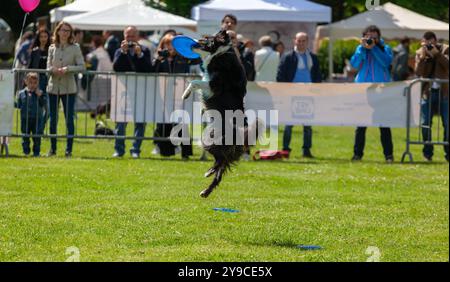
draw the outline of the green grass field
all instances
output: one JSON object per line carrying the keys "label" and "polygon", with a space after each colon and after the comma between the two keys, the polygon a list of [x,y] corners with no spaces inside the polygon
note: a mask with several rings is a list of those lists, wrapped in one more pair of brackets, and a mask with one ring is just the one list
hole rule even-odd
{"label": "green grass field", "polygon": [[[443,156],[442,148],[436,148],[435,162],[431,164],[423,162],[420,147],[413,147],[416,164],[398,164],[405,147],[405,130],[394,130],[396,164],[384,164],[378,129],[369,129],[365,159],[360,163],[351,163],[354,128],[315,127],[314,132],[313,160],[301,159],[300,127],[295,127],[292,146],[295,150],[290,160],[273,162],[241,162],[208,199],[199,198],[199,192],[210,183],[202,177],[212,162],[198,162],[200,151],[196,147],[194,158],[188,162],[181,161],[179,156],[167,160],[150,155],[153,146],[150,141],[144,142],[142,159],[134,160],[127,156],[120,160],[110,158],[113,152],[113,141],[76,140],[74,147],[74,158],[68,159],[63,158],[65,142],[60,140],[57,158],[22,158],[20,139],[11,140],[11,159],[0,158],[0,261],[66,261],[71,254],[66,254],[66,249],[73,246],[79,249],[81,261],[366,261],[371,256],[365,252],[371,246],[379,249],[381,261],[449,261],[449,167]],[[322,246],[322,250],[304,251],[296,247],[301,244]],[[239,213],[214,212],[213,208],[225,208],[238,209]],[[47,153],[50,143],[45,139],[41,153]]]}

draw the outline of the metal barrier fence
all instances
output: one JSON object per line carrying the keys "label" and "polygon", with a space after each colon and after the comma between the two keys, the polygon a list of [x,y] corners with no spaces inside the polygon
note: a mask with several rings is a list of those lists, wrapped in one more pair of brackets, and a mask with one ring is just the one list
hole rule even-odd
{"label": "metal barrier fence", "polygon": [[[170,118],[170,114],[175,108],[175,100],[180,98],[180,92],[185,89],[191,80],[200,78],[199,76],[191,74],[137,73],[126,73],[85,71],[74,75],[76,79],[78,91],[76,95],[76,100],[74,116],[74,134],[69,134],[67,125],[65,134],[50,133],[50,110],[49,93],[46,94],[46,101],[44,105],[35,105],[36,109],[27,109],[26,118],[21,117],[21,111],[16,111],[14,128],[11,137],[28,138],[93,139],[113,139],[136,140],[170,141],[164,126],[162,128],[162,136],[168,137],[142,136],[144,137],[110,134],[99,134],[88,132],[102,123],[106,126],[105,132],[109,129],[114,130],[116,123],[114,122],[113,128],[108,127],[108,117],[122,117],[122,123],[146,123],[138,120],[149,116],[147,111],[154,113],[152,126],[158,123],[175,123]],[[47,70],[27,69],[25,70],[15,70],[15,101],[20,90],[24,89],[24,79],[27,73],[35,72],[39,75],[41,86],[48,83],[48,74]],[[181,110],[193,111],[193,97],[182,102]],[[41,119],[30,119],[30,110],[33,115],[35,110],[41,114]],[[60,101],[57,99],[57,120],[60,120]],[[120,112],[123,107],[124,101],[118,101],[125,98],[125,114]],[[137,116],[138,108],[144,111],[141,117]],[[191,122],[190,126],[190,136],[193,136],[193,126]],[[171,138],[170,140],[186,141],[182,138]],[[84,120],[83,124],[78,123],[80,119],[84,114]],[[63,105],[63,109],[68,107],[69,99],[65,99],[67,105]],[[134,105],[127,105],[127,101],[134,101]],[[68,109],[65,113],[66,122],[68,115]],[[133,112],[131,117],[126,110]],[[139,98],[143,97],[143,106]],[[32,120],[34,124],[28,124]],[[117,95],[112,95],[113,91]]]}
{"label": "metal barrier fence", "polygon": [[[408,113],[406,129],[406,149],[402,157],[402,162],[403,164],[408,156],[409,162],[413,162],[413,156],[411,152],[411,145],[424,145],[424,155],[426,154],[425,150],[432,151],[432,146],[442,146],[448,150],[449,143],[448,139],[449,135],[448,129],[449,123],[448,110],[448,94],[444,100],[445,94],[441,92],[443,83],[448,85],[449,80],[420,78],[412,81],[410,85],[405,88],[405,94],[407,97],[407,113]],[[420,120],[416,135],[413,131],[411,123],[412,111],[414,103],[420,103]],[[423,93],[423,89],[427,88],[429,95],[425,98],[423,94],[420,101],[412,101],[411,89],[420,83],[422,93]],[[436,114],[441,117],[437,121],[437,125],[433,125],[433,118]],[[434,137],[432,133],[433,126],[436,129]]]}
{"label": "metal barrier fence", "polygon": [[[115,120],[122,118],[122,122],[138,122],[139,118],[152,120],[154,128],[156,123],[175,123],[168,117],[176,108],[176,102],[178,101],[177,109],[193,112],[194,95],[188,100],[180,102],[181,95],[191,80],[200,79],[198,75],[186,74],[125,73],[88,71],[76,74],[78,89],[74,117],[74,134],[69,134],[67,125],[65,134],[51,133],[48,125],[50,104],[47,100],[43,108],[42,121],[34,119],[35,124],[29,124],[28,111],[25,119],[21,118],[21,112],[16,110],[15,123],[15,128],[11,137],[27,138],[96,139],[148,140],[159,141],[187,141],[182,137],[169,139],[165,126],[162,127],[162,137],[152,136],[143,137],[111,134],[99,134],[88,132],[96,128],[100,121],[108,128],[108,117],[114,116]],[[448,137],[448,97],[445,102],[439,93],[434,90],[427,103],[423,98],[419,101],[412,101],[411,89],[420,83],[422,87],[438,88],[444,83],[448,84],[449,80],[431,79],[416,79],[403,91],[407,97],[406,149],[402,157],[402,163],[408,157],[410,162],[414,162],[411,150],[411,145],[434,146],[432,145],[449,146]],[[15,70],[15,97],[23,87],[23,79],[26,73],[35,72],[39,74],[41,83],[47,81],[47,70]],[[440,118],[435,126],[436,133],[433,139],[431,134],[433,126],[434,106],[438,106],[440,112],[447,102],[447,116]],[[416,135],[414,134],[411,120],[413,106],[420,102],[420,120]],[[189,122],[189,137],[193,136],[194,125],[192,118]],[[2,142],[2,151],[7,149],[6,142]],[[79,124],[80,116],[84,115],[83,124]],[[137,108],[141,109],[141,117],[137,116]],[[131,117],[127,112],[127,108],[132,112]],[[130,99],[133,105],[126,105]],[[115,129],[116,122],[110,129]],[[58,100],[58,116],[60,111]],[[119,91],[123,96],[118,95]]]}

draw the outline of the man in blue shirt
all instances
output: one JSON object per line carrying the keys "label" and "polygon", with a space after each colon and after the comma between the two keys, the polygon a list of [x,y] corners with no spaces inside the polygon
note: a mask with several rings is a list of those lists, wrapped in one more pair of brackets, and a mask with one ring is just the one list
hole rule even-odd
{"label": "man in blue shirt", "polygon": [[[357,48],[355,53],[351,59],[351,66],[359,71],[355,79],[355,83],[364,83],[369,82],[378,83],[391,82],[390,71],[390,67],[393,60],[393,54],[392,50],[381,38],[381,32],[377,26],[368,26],[363,32],[363,38],[361,39],[361,43]],[[393,146],[391,130],[390,128],[380,128],[381,137],[381,141],[383,148],[385,158],[388,163],[392,163],[394,159],[393,154]],[[354,150],[353,161],[359,161],[363,159],[366,135],[367,127],[357,127],[356,132]]]}
{"label": "man in blue shirt", "polygon": [[[281,58],[277,76],[277,82],[311,83],[320,83],[322,81],[319,63],[317,56],[309,51],[308,46],[309,42],[307,33],[301,32],[296,35],[294,40],[295,50],[286,54]],[[303,156],[307,158],[313,158],[311,153],[312,141],[312,126],[304,126]],[[293,125],[286,125],[283,138],[283,150],[292,151],[289,147],[291,139]]]}

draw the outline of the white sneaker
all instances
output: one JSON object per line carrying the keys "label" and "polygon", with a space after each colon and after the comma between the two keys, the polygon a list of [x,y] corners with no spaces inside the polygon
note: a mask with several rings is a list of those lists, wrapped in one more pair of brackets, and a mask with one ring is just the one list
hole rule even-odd
{"label": "white sneaker", "polygon": [[133,159],[139,159],[140,155],[139,157],[139,154],[135,153],[132,153],[131,155]]}
{"label": "white sneaker", "polygon": [[117,152],[116,152],[111,156],[114,158],[118,158],[123,157]]}
{"label": "white sneaker", "polygon": [[160,150],[158,146],[155,146],[155,147],[152,152],[153,155],[159,155],[160,154]]}

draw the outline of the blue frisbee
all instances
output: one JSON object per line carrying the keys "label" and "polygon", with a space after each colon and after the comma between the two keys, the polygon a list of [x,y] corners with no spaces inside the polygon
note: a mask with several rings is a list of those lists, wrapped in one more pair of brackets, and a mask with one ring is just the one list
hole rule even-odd
{"label": "blue frisbee", "polygon": [[239,211],[240,210],[236,210],[227,208],[213,208],[214,211],[218,211],[230,213],[238,213]]}
{"label": "blue frisbee", "polygon": [[182,56],[188,59],[199,59],[200,55],[197,53],[193,51],[193,47],[198,46],[198,44],[195,40],[191,38],[186,36],[181,35],[173,38],[172,44],[175,50]]}
{"label": "blue frisbee", "polygon": [[300,249],[303,250],[322,250],[322,247],[314,245],[300,245],[296,247]]}

